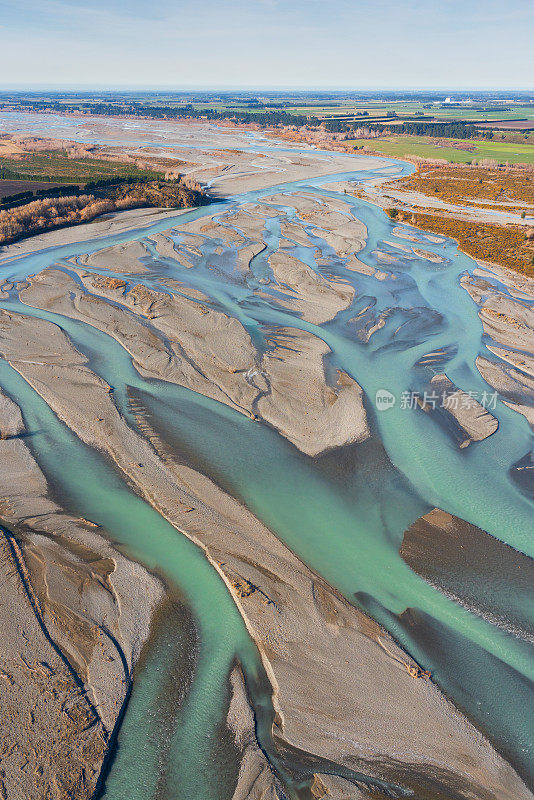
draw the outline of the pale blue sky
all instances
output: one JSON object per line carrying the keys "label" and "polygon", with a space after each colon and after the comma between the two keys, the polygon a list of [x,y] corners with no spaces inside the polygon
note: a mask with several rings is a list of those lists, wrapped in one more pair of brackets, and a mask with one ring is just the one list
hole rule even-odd
{"label": "pale blue sky", "polygon": [[0,0],[0,84],[40,84],[160,86],[445,87],[534,88],[534,3],[530,0],[408,0],[402,3],[391,0],[135,0]]}

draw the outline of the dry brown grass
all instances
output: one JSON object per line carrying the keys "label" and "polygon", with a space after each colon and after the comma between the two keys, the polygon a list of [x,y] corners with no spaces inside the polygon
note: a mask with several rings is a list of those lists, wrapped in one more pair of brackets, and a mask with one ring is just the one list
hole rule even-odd
{"label": "dry brown grass", "polygon": [[9,137],[3,136],[0,140],[0,157],[16,157],[24,152],[23,148]]}

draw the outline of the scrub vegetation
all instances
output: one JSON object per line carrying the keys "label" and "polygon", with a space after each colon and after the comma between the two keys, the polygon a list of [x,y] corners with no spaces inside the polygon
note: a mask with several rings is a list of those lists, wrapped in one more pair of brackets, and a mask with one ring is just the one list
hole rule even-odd
{"label": "scrub vegetation", "polygon": [[404,211],[397,209],[388,209],[387,213],[394,219],[411,224],[420,229],[443,235],[457,240],[461,249],[475,259],[495,263],[514,270],[530,277],[534,277],[534,229],[518,225],[498,225],[464,220],[448,215],[415,211]]}
{"label": "scrub vegetation", "polygon": [[188,185],[179,179],[174,181],[155,181],[115,183],[96,187],[92,194],[80,193],[62,197],[47,197],[18,205],[0,212],[0,245],[5,245],[29,236],[63,227],[91,221],[100,215],[121,210],[143,207],[185,208],[200,205],[206,200],[198,185]]}
{"label": "scrub vegetation", "polygon": [[145,207],[181,208],[199,205],[206,201],[200,185],[178,171],[183,162],[173,160],[169,163],[164,159],[140,159],[117,150],[70,142],[61,142],[33,137],[12,137],[5,135],[0,139],[0,245],[5,245],[25,237],[66,226],[88,222],[103,214],[126,209]]}
{"label": "scrub vegetation", "polygon": [[529,169],[517,168],[497,168],[497,164],[491,164],[484,167],[477,167],[428,164],[422,162],[417,172],[387,184],[388,188],[395,190],[403,189],[422,193],[449,203],[502,210],[520,210],[524,208],[527,213],[534,213],[534,167]]}

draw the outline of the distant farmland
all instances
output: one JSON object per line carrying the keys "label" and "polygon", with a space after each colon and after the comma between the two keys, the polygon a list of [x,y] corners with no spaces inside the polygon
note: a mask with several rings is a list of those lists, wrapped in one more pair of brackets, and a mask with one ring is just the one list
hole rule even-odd
{"label": "distant farmland", "polygon": [[412,136],[393,136],[371,139],[357,139],[346,142],[358,148],[365,147],[392,157],[403,158],[412,155],[432,159],[442,159],[455,163],[468,163],[482,159],[493,159],[500,163],[508,162],[512,164],[534,164],[534,144],[518,144],[510,142],[503,142],[468,140],[454,140],[456,147],[437,144],[435,140],[428,137]]}
{"label": "distant farmland", "polygon": [[496,122],[477,123],[476,127],[483,128],[490,128],[496,130],[502,130],[525,131],[525,132],[534,130],[534,119],[524,120],[503,120]]}

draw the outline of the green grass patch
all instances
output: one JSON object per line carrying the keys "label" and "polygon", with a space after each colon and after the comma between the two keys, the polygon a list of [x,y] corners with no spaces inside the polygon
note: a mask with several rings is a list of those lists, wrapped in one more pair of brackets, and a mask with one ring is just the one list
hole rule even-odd
{"label": "green grass patch", "polygon": [[514,164],[519,163],[534,164],[534,144],[519,144],[508,142],[481,141],[475,140],[450,140],[461,145],[465,145],[466,149],[459,149],[455,147],[438,145],[429,137],[407,136],[395,136],[381,137],[374,139],[358,139],[347,142],[359,148],[367,147],[392,157],[401,159],[410,155],[433,159],[443,159],[455,163],[468,163],[474,160],[486,159],[494,159],[501,163],[509,162]]}

